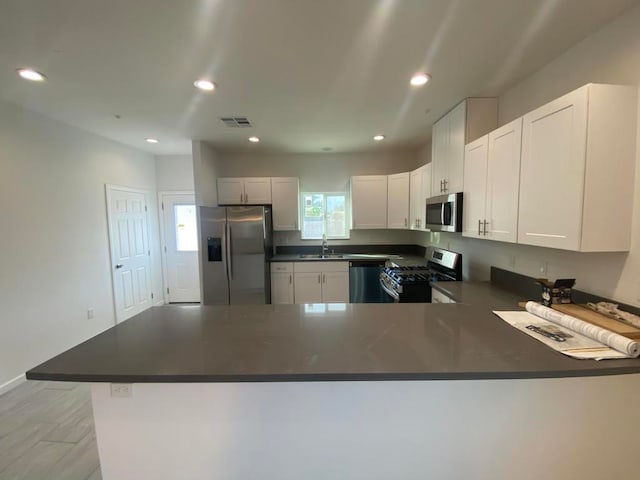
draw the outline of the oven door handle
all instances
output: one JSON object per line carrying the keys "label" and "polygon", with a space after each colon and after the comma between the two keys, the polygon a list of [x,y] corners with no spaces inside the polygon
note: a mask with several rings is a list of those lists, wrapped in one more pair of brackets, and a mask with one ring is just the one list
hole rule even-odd
{"label": "oven door handle", "polygon": [[394,302],[397,303],[399,302],[399,297],[398,293],[394,291],[387,287],[385,283],[384,283],[381,278],[379,281],[380,285],[385,292],[394,299]]}

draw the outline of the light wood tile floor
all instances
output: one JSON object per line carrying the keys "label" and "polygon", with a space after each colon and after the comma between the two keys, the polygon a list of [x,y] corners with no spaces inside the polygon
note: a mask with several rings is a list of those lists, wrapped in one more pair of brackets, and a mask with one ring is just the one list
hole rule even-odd
{"label": "light wood tile floor", "polygon": [[28,381],[0,396],[0,480],[101,480],[89,385],[77,383]]}

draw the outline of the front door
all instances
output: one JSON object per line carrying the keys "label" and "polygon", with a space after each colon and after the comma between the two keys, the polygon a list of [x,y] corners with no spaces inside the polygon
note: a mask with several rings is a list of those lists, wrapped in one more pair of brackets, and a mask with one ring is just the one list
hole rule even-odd
{"label": "front door", "polygon": [[198,265],[198,235],[195,199],[194,194],[160,193],[162,217],[165,261],[165,279],[167,291],[167,299],[168,303],[200,302],[200,291]]}
{"label": "front door", "polygon": [[112,268],[112,279],[113,285],[116,322],[119,323],[152,306],[151,295],[150,254],[147,203],[147,195],[145,191],[131,189],[124,187],[106,185],[108,222]]}

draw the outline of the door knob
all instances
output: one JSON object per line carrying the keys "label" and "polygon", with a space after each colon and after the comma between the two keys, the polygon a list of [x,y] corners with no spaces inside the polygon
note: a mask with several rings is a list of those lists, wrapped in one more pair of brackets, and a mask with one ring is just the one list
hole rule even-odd
{"label": "door knob", "polygon": [[116,264],[115,268],[118,269],[122,268],[124,265],[122,264]]}

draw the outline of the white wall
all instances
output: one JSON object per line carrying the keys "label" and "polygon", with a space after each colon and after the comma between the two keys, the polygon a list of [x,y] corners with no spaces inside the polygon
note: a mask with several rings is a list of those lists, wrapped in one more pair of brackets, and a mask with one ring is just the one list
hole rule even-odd
{"label": "white wall", "polygon": [[[160,293],[161,277],[157,236],[158,229],[155,187],[155,162],[152,156],[6,103],[0,103],[0,273],[0,388],[32,367],[114,325],[114,318],[105,195],[105,183],[146,189],[150,191],[149,203],[152,258],[152,284],[154,292]],[[87,320],[88,308],[94,308],[95,318]]]}
{"label": "white wall", "polygon": [[[423,244],[440,243],[464,254],[465,278],[488,279],[490,264],[532,276],[541,276],[540,267],[547,265],[547,278],[577,278],[576,288],[615,299],[621,302],[640,306],[640,193],[640,121],[636,145],[636,195],[628,201],[634,203],[632,247],[629,253],[576,253],[556,250],[461,238],[457,235],[441,235],[439,240],[436,235],[416,234],[416,241]],[[513,87],[499,98],[499,112],[500,124],[504,124],[545,103],[588,82],[640,85],[640,5],[615,20]]]}
{"label": "white wall", "polygon": [[155,157],[156,167],[156,185],[158,191],[194,190],[194,183],[193,160],[192,155],[164,155]]}

